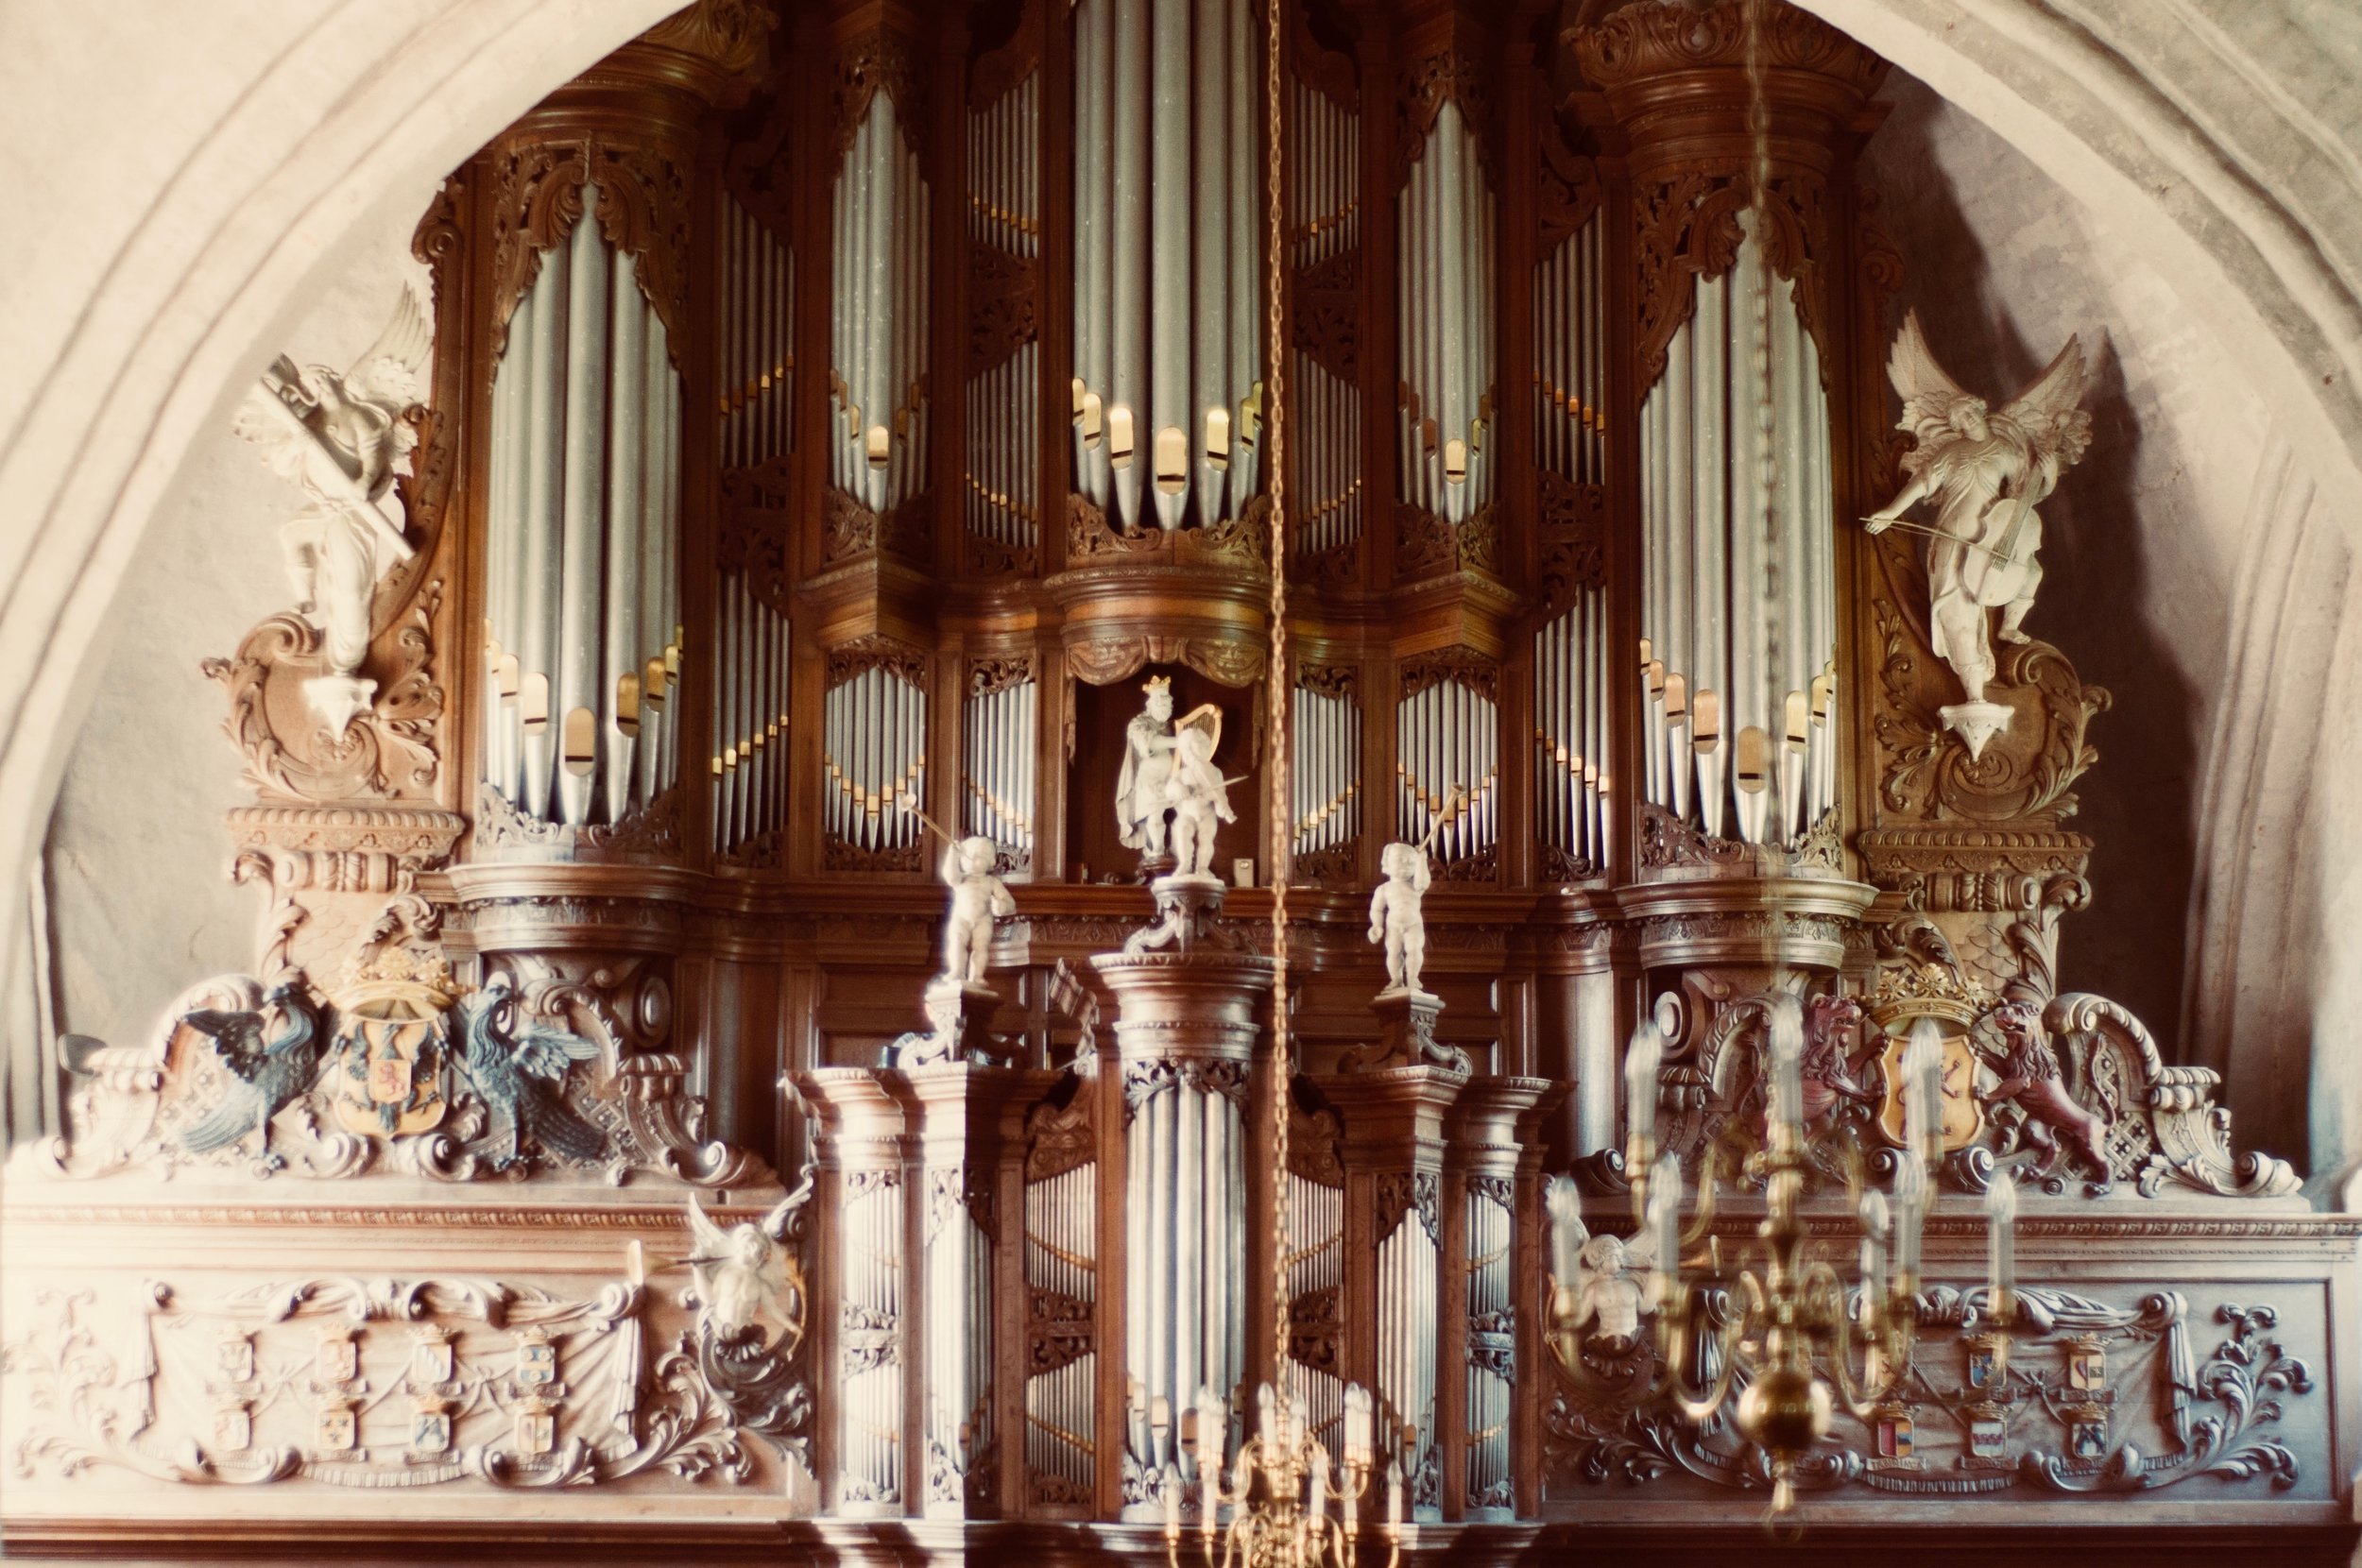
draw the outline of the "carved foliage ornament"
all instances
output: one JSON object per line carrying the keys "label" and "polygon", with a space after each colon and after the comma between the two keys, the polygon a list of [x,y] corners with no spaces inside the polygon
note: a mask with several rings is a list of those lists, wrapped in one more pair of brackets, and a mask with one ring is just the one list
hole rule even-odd
{"label": "carved foliage ornament", "polygon": [[595,217],[607,241],[637,259],[639,286],[664,324],[672,364],[682,371],[687,330],[687,281],[692,226],[692,174],[688,162],[664,147],[632,144],[610,144],[595,137],[573,143],[505,141],[488,155],[493,183],[491,336],[485,366],[496,366],[505,349],[508,326],[520,300],[537,279],[544,254],[563,242],[583,214],[585,185],[594,181],[599,192]]}
{"label": "carved foliage ornament", "polygon": [[1476,139],[1481,174],[1490,187],[1498,188],[1498,172],[1501,165],[1500,132],[1492,99],[1487,63],[1473,50],[1452,43],[1414,60],[1403,70],[1396,103],[1396,168],[1406,171],[1422,159],[1445,102],[1453,102]]}
{"label": "carved foliage ornament", "polygon": [[[1652,386],[1665,370],[1673,333],[1695,311],[1695,280],[1727,274],[1736,264],[1752,198],[1750,182],[1736,172],[1711,173],[1693,168],[1657,182],[1635,199],[1636,341],[1642,388]],[[1814,336],[1824,388],[1836,360],[1828,335],[1824,280],[1819,263],[1829,254],[1824,181],[1816,172],[1797,171],[1774,177],[1766,207],[1768,231],[1758,242],[1775,279],[1794,284],[1794,305],[1803,327]],[[1772,308],[1785,308],[1789,290],[1774,283]]]}
{"label": "carved foliage ornament", "polygon": [[1150,526],[1121,533],[1109,526],[1104,510],[1078,492],[1068,501],[1069,559],[1077,566],[1106,560],[1142,560],[1161,565],[1233,568],[1258,577],[1267,573],[1269,562],[1269,497],[1260,493],[1251,498],[1240,515],[1204,527],[1171,530]]}
{"label": "carved foliage ornament", "polygon": [[927,558],[933,503],[929,493],[921,492],[882,515],[871,510],[843,489],[830,486],[824,498],[822,563],[830,567],[882,553],[922,563]]}
{"label": "carved foliage ornament", "polygon": [[893,100],[897,127],[904,143],[922,167],[926,164],[930,115],[923,66],[910,42],[889,27],[881,26],[849,42],[838,50],[831,94],[833,176],[840,171],[876,94],[882,90]]}
{"label": "carved foliage ornament", "polygon": [[1466,571],[1498,572],[1499,513],[1497,504],[1488,503],[1460,524],[1409,503],[1399,503],[1395,510],[1396,534],[1395,561],[1397,574],[1405,579]]}

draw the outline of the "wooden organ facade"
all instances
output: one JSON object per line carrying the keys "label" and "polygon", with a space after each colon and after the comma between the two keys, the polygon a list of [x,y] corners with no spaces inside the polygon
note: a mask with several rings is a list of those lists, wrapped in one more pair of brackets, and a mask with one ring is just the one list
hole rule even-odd
{"label": "wooden organ facade", "polygon": [[[1742,1114],[1763,997],[1853,997],[1870,1012],[1827,1129],[1876,1158],[1885,1029],[1933,1016],[1980,1093],[2014,1082],[1994,1018],[2027,1006],[2098,1140],[2028,1178],[2018,1385],[1963,1382],[1982,1255],[1977,1194],[2029,1163],[2047,1115],[1972,1098],[1929,1222],[1922,1392],[1828,1438],[1806,1507],[1844,1532],[2185,1530],[2344,1550],[2355,1458],[2354,1223],[2310,1213],[2280,1162],[2234,1153],[2211,1074],[2168,1064],[2139,1019],[2057,982],[2062,919],[2090,900],[2071,790],[2106,699],[2045,641],[2006,646],[1994,690],[2016,720],[1977,752],[1952,731],[1917,542],[1853,526],[1898,486],[1886,352],[1910,281],[1856,174],[1884,62],[1787,5],[1403,0],[699,1],[551,95],[453,174],[416,236],[433,278],[434,369],[401,491],[412,552],[373,590],[368,711],[331,735],[302,716],[319,631],[277,615],[218,667],[256,797],[231,814],[240,870],[272,912],[254,973],[197,984],[152,1040],[85,1048],[39,1188],[12,1182],[5,1217],[24,1279],[89,1270],[94,1300],[17,1304],[9,1448],[55,1482],[0,1511],[27,1539],[86,1540],[110,1508],[160,1535],[252,1534],[215,1482],[248,1480],[356,1536],[471,1532],[505,1509],[625,1542],[649,1516],[721,1542],[788,1521],[795,1550],[1038,1540],[1162,1555],[1160,1474],[1192,1474],[1171,1414],[1273,1362],[1275,1197],[1289,1199],[1288,1389],[1329,1433],[1351,1383],[1375,1390],[1421,1550],[1516,1557],[1598,1525],[1626,1540],[1751,1540],[1764,1476],[1728,1431],[1679,1423],[1641,1341],[1556,1331],[1546,1175],[1570,1180],[1591,1234],[1628,1227],[1624,1044],[1645,1018],[1664,1025],[1663,1136],[1695,1176]],[[1148,682],[1216,724],[1236,818],[1214,830],[1219,891],[1169,897],[1124,821],[1118,772]],[[325,1065],[311,1111],[205,1151],[191,1132],[228,1082],[194,1016],[282,1019],[308,996]],[[942,828],[984,846],[1009,897],[981,985],[945,980]],[[1395,844],[1427,844],[1424,995],[1388,995],[1368,902]],[[1290,887],[1291,1154],[1272,1168],[1272,881]],[[778,1273],[766,1317],[732,1316],[725,1253],[748,1247]],[[1272,573],[1287,584],[1286,724],[1271,724]],[[1285,117],[1265,115],[1260,60],[1277,5]],[[1276,131],[1283,234],[1267,255],[1265,164]],[[1285,537],[1273,548],[1273,422],[1284,436]],[[1742,1189],[1717,1223],[1739,1238],[1765,1211]],[[1815,1198],[1840,1224],[1847,1173],[1832,1163]],[[127,1295],[155,1254],[185,1279]]]}

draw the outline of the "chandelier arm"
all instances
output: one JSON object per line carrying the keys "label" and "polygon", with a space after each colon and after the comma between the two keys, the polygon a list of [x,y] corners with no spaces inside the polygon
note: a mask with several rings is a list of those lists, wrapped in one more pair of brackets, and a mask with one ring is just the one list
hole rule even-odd
{"label": "chandelier arm", "polygon": [[[1908,1354],[1899,1359],[1891,1355],[1893,1337],[1881,1309],[1872,1328],[1862,1329],[1845,1309],[1843,1282],[1825,1261],[1811,1265],[1808,1285],[1815,1294],[1835,1299],[1833,1321],[1825,1333],[1827,1355],[1835,1370],[1838,1397],[1851,1415],[1866,1423],[1874,1418],[1875,1406],[1892,1392],[1900,1366],[1908,1360]],[[1853,1365],[1857,1353],[1864,1357],[1865,1373],[1857,1378]]]}
{"label": "chandelier arm", "polygon": [[1680,1246],[1685,1250],[1697,1246],[1709,1236],[1717,1211],[1720,1184],[1714,1151],[1710,1148],[1702,1158],[1698,1189],[1698,1203],[1690,1223],[1680,1235]]}
{"label": "chandelier arm", "polygon": [[1729,1401],[1739,1356],[1737,1353],[1750,1329],[1765,1325],[1770,1321],[1762,1285],[1752,1270],[1740,1273],[1739,1281],[1749,1299],[1747,1307],[1712,1330],[1716,1342],[1718,1365],[1712,1381],[1702,1397],[1693,1398],[1681,1390],[1686,1376],[1686,1356],[1676,1342],[1676,1354],[1668,1359],[1669,1391],[1679,1410],[1694,1424],[1715,1416]]}

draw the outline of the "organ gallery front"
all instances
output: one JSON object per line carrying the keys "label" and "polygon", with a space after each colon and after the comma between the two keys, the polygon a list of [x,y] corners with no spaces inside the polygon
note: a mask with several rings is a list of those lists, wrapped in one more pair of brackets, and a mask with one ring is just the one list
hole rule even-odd
{"label": "organ gallery front", "polygon": [[59,1125],[12,1152],[4,1201],[6,1527],[26,1546],[337,1540],[487,1547],[520,1531],[625,1555],[729,1548],[860,1560],[1050,1552],[1245,1564],[1540,1558],[1589,1544],[1733,1554],[1824,1543],[2260,1553],[2339,1561],[2352,1546],[2357,1221],[2311,1210],[2288,1164],[2234,1144],[2223,1085],[2107,997],[2061,987],[2060,949],[2107,909],[2074,814],[2110,706],[2041,615],[2043,503],[2094,443],[2081,341],[2021,386],[1930,336],[1857,160],[1886,116],[1876,55],[1781,0],[1494,5],[1463,0],[700,0],[557,89],[450,175],[414,237],[431,281],[350,369],[274,362],[235,418],[285,485],[289,605],[207,667],[251,793],[227,823],[260,923],[248,972],[197,977],[143,1036],[58,1042]]}

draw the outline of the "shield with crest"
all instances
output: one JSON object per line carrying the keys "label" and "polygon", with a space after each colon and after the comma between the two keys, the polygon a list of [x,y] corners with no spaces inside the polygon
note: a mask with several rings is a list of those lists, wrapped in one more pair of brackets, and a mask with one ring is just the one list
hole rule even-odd
{"label": "shield with crest", "polygon": [[336,1067],[328,1075],[336,1118],[349,1131],[384,1137],[412,1134],[434,1129],[445,1115],[446,1013],[455,993],[440,959],[423,958],[397,948],[376,954],[334,997],[342,1026],[336,1039]]}
{"label": "shield with crest", "polygon": [[[1982,1130],[1984,1113],[1975,1095],[1978,1060],[1966,1033],[1947,1031],[1943,1036],[1941,1063],[1941,1121],[1943,1150],[1948,1153],[1969,1146]],[[1877,1116],[1877,1127],[1886,1140],[1899,1148],[1906,1139],[1906,1091],[1902,1062],[1908,1043],[1907,1031],[1891,1035],[1878,1056],[1883,1083],[1883,1099]]]}

